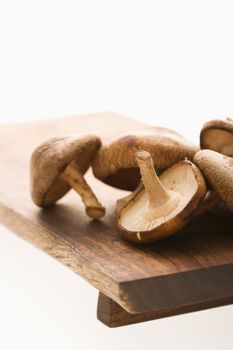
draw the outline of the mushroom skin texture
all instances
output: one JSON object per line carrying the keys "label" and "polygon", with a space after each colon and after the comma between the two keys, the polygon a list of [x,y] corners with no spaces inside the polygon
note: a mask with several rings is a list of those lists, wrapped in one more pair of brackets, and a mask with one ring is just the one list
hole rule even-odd
{"label": "mushroom skin texture", "polygon": [[210,150],[202,150],[196,153],[194,158],[194,162],[201,170],[207,181],[211,187],[218,195],[221,199],[232,212],[233,210],[233,158],[226,156],[214,151]]}
{"label": "mushroom skin texture", "polygon": [[44,142],[35,149],[31,157],[30,168],[30,178],[31,196],[34,203],[40,207],[49,207],[62,197],[73,187],[78,192],[82,199],[86,208],[86,212],[88,216],[94,219],[100,219],[105,213],[105,208],[99,202],[89,186],[86,182],[83,176],[90,166],[98,150],[101,146],[101,141],[96,135],[78,135],[71,136],[52,138]]}
{"label": "mushroom skin texture", "polygon": [[139,132],[133,132],[119,137],[102,146],[97,155],[93,163],[93,172],[95,177],[109,185],[124,190],[132,191],[136,188],[140,181],[140,173],[136,158],[135,157],[136,152],[143,150],[148,151],[151,155],[156,171],[160,172],[175,163],[186,158],[192,160],[194,155],[200,148],[185,140],[179,133],[169,129],[160,127],[145,127],[145,129]]}
{"label": "mushroom skin texture", "polygon": [[181,161],[173,165],[162,173],[159,178],[156,174],[150,154],[144,151],[139,151],[136,157],[139,164],[144,186],[141,183],[134,192],[128,196],[118,201],[117,206],[117,224],[118,230],[122,238],[127,241],[137,243],[147,243],[162,239],[177,232],[189,221],[204,198],[207,190],[205,181],[199,169],[191,162],[187,160]]}
{"label": "mushroom skin texture", "polygon": [[216,151],[225,155],[233,157],[233,121],[230,117],[225,120],[213,120],[205,123],[201,131],[200,138],[201,149],[210,149]]}

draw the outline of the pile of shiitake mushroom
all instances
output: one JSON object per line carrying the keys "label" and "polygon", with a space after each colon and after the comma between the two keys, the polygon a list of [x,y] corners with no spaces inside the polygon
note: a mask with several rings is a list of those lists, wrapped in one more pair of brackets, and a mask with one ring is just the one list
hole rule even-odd
{"label": "pile of shiitake mushroom", "polygon": [[87,215],[93,219],[99,219],[104,216],[105,210],[84,178],[85,173],[91,165],[95,177],[107,184],[116,188],[131,191],[129,195],[117,201],[116,208],[117,227],[122,239],[133,242],[146,243],[164,238],[180,230],[192,217],[217,208],[222,203],[233,212],[233,120],[228,118],[224,120],[213,120],[204,124],[200,136],[200,143],[201,149],[186,140],[178,133],[169,129],[157,127],[146,127],[140,132],[133,132],[122,135],[106,144],[102,144],[100,138],[94,135],[80,135],[54,138],[48,140],[35,149],[32,155],[30,167],[31,181],[31,193],[34,203],[41,207],[48,207],[62,197],[72,188],[80,195],[85,206]]}

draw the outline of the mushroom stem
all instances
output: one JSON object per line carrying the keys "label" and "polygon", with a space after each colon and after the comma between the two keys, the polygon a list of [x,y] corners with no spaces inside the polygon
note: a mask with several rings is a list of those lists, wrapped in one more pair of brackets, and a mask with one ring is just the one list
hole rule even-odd
{"label": "mushroom stem", "polygon": [[105,212],[105,209],[100,203],[90,187],[87,183],[80,171],[77,165],[73,162],[73,163],[69,164],[66,168],[62,175],[62,179],[65,181],[80,195],[85,206],[87,215],[93,219],[99,219],[104,216]]}
{"label": "mushroom stem", "polygon": [[139,166],[143,184],[144,184],[145,190],[147,194],[149,202],[151,208],[155,208],[160,207],[164,204],[169,201],[170,197],[169,191],[166,190],[162,184],[155,171],[153,163],[151,156],[148,152],[144,151],[140,151],[136,153],[136,158]]}

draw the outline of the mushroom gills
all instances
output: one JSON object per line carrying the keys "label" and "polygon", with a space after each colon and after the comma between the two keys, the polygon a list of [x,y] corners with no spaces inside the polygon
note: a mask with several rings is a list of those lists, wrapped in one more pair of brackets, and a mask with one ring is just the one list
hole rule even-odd
{"label": "mushroom gills", "polygon": [[[160,206],[153,208],[150,205],[148,201],[148,194],[143,190],[137,195],[131,203],[125,208],[121,214],[119,224],[129,231],[150,231],[179,214],[186,206],[195,194],[198,188],[197,181],[189,163],[184,163],[178,167],[172,167],[170,171],[168,170],[163,174],[159,178],[163,186],[169,192],[169,199]],[[153,193],[154,197],[156,201],[157,194]]]}

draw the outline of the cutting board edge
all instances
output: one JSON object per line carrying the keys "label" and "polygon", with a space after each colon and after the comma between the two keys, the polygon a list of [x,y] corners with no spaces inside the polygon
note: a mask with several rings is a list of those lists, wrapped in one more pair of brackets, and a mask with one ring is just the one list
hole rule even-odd
{"label": "cutting board edge", "polygon": [[[167,276],[161,276],[120,283],[120,288],[121,292],[130,303],[125,310],[131,313],[139,313],[151,311],[157,311],[186,304],[193,304],[206,303],[210,300],[215,300],[215,306],[220,306],[223,300],[233,300],[233,277],[233,262],[224,264],[166,275]],[[205,290],[205,294],[203,294],[203,290]],[[176,295],[180,296],[176,299]],[[223,285],[225,289],[223,291]],[[143,291],[141,295],[139,293]]]}
{"label": "cutting board edge", "polygon": [[[125,309],[129,309],[129,301],[125,302],[125,299],[120,290],[120,283],[104,273],[103,272],[93,268],[88,264],[82,256],[78,255],[77,251],[70,246],[63,240],[48,230],[46,230],[47,239],[40,239],[39,235],[32,235],[32,231],[41,231],[42,234],[45,234],[45,230],[44,226],[42,231],[39,226],[34,224],[10,208],[0,202],[0,223],[10,230],[22,239],[31,244],[53,258],[54,258],[64,265],[69,268],[75,273],[91,284],[94,287],[106,295],[111,298]],[[69,250],[64,250],[65,245]],[[12,220],[12,215],[13,213],[14,220]],[[54,246],[56,249],[52,250]],[[46,241],[47,245],[44,244]]]}

